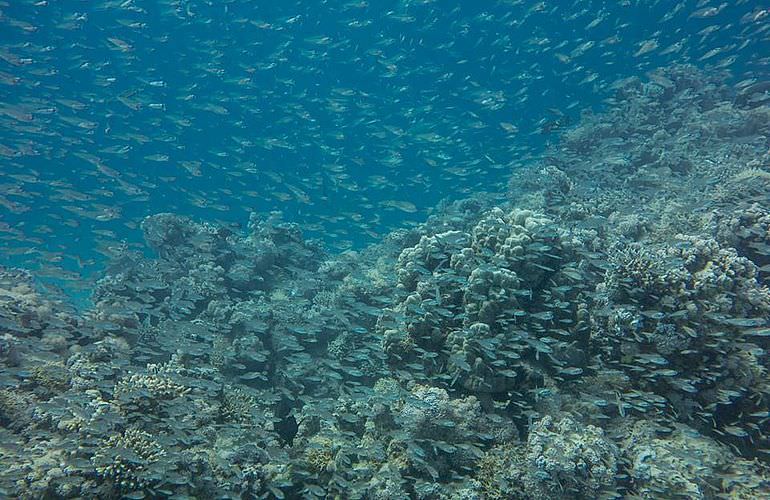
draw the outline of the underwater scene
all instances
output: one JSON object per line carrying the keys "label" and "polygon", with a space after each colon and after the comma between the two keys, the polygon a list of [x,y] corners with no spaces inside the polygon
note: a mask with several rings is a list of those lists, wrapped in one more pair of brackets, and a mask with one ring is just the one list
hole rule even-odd
{"label": "underwater scene", "polygon": [[0,0],[0,499],[491,499],[770,499],[770,2],[750,0],[479,0],[468,2],[441,0]]}

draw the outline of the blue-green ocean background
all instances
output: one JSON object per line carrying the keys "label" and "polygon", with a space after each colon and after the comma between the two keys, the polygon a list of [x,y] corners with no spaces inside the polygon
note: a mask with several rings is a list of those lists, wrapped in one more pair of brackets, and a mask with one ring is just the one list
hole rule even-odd
{"label": "blue-green ocean background", "polygon": [[[140,248],[139,222],[146,215],[169,212],[245,226],[249,212],[281,211],[285,220],[299,223],[309,236],[323,238],[332,249],[361,248],[391,230],[422,220],[441,198],[459,199],[478,192],[504,193],[509,171],[539,156],[560,130],[547,133],[550,125],[570,126],[587,110],[601,110],[612,93],[611,82],[679,61],[731,71],[735,81],[767,73],[767,48],[747,36],[742,18],[758,7],[752,2],[731,2],[713,16],[692,16],[709,2],[563,2],[450,1],[292,2],[183,1],[175,2],[8,2],[3,2],[0,63],[2,115],[2,263],[37,270],[39,276],[64,287],[101,269],[112,245],[121,241]],[[656,40],[658,49],[640,53],[648,40]]]}

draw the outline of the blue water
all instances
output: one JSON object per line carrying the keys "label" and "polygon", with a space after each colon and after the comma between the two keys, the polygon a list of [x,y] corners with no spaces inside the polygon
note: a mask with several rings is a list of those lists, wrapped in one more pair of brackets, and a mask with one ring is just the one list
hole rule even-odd
{"label": "blue water", "polygon": [[[420,221],[440,199],[459,199],[481,191],[503,193],[510,169],[540,154],[557,133],[541,134],[543,123],[565,116],[564,127],[579,120],[580,113],[602,109],[602,101],[613,94],[609,84],[675,62],[726,67],[736,80],[767,73],[767,48],[761,24],[748,22],[743,17],[759,8],[752,2],[732,2],[712,17],[692,17],[709,2],[528,2],[524,1],[246,2],[9,2],[3,8],[0,100],[11,113],[3,115],[2,224],[14,229],[1,243],[12,251],[2,257],[5,263],[41,270],[48,265],[88,276],[103,265],[104,252],[95,252],[101,241],[123,241],[138,248],[142,237],[137,227],[143,216],[166,211],[244,226],[250,212],[281,211],[287,221],[299,223],[309,236],[322,238],[332,249],[360,248],[390,230]],[[656,41],[657,49],[635,56],[645,41]],[[405,201],[414,205],[396,209],[388,200]],[[62,200],[62,188],[79,194]],[[676,43],[682,47],[660,54]]]}

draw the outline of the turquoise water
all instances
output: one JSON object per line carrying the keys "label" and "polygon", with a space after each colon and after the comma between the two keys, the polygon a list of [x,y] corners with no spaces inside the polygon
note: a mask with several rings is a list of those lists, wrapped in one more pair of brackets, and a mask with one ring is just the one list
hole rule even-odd
{"label": "turquoise water", "polygon": [[770,350],[770,211],[770,6],[751,1],[350,1],[9,1],[0,1],[0,443],[0,496],[12,498],[769,498]]}

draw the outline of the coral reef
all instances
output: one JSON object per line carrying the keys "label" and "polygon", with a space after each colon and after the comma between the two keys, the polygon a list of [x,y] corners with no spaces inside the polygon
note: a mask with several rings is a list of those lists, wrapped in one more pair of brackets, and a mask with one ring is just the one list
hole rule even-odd
{"label": "coral reef", "polygon": [[331,254],[275,214],[252,216],[245,232],[172,214],[150,215],[141,226],[150,252],[119,250],[93,292],[93,308],[79,313],[38,288],[29,272],[0,269],[0,438],[3,442],[0,496],[24,498],[490,498],[768,498],[770,312],[768,227],[770,112],[766,104],[750,104],[722,79],[682,65],[618,83],[607,112],[587,114],[541,157],[514,170],[508,200],[481,197],[440,205],[424,224],[392,234],[363,251]]}
{"label": "coral reef", "polygon": [[595,498],[603,491],[607,493],[615,489],[615,477],[617,473],[619,452],[614,444],[604,437],[604,431],[591,425],[584,427],[568,416],[555,421],[552,416],[546,416],[531,427],[526,447],[524,480],[527,493],[534,498]]}

